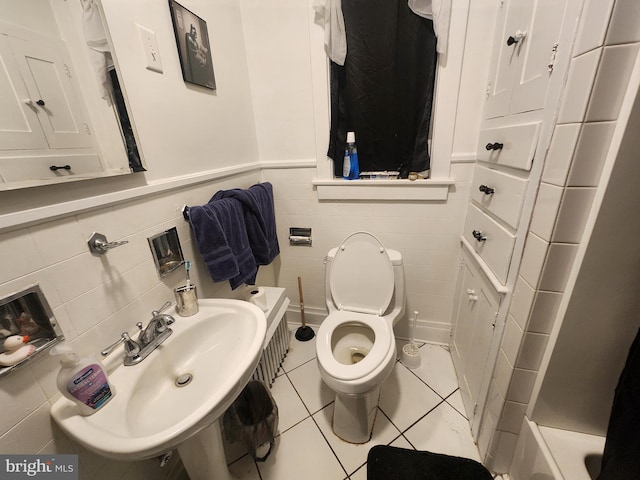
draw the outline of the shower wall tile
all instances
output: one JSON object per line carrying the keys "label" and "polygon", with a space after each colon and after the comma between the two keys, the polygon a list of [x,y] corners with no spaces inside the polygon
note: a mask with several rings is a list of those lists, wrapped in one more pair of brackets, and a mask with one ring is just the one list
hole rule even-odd
{"label": "shower wall tile", "polygon": [[520,274],[532,287],[537,288],[549,245],[550,244],[533,233],[529,233],[527,239],[520,268]]}
{"label": "shower wall tile", "polygon": [[527,408],[527,404],[509,401],[508,401],[505,402],[501,417],[497,428],[502,431],[517,434],[519,434],[523,419]]}
{"label": "shower wall tile", "polygon": [[588,102],[601,54],[601,48],[597,48],[589,52],[581,55],[572,59],[560,109],[558,120],[559,124],[572,123],[578,123],[584,120]]}
{"label": "shower wall tile", "polygon": [[529,370],[538,370],[550,335],[527,332],[525,333],[516,363],[517,368]]}
{"label": "shower wall tile", "polygon": [[494,381],[503,398],[506,398],[509,388],[509,383],[514,370],[514,368],[509,362],[503,350],[501,348],[496,363],[494,375]]}
{"label": "shower wall tile", "polygon": [[517,356],[523,339],[524,333],[520,327],[510,314],[506,322],[502,345],[502,349],[504,353],[511,365],[516,365]]}
{"label": "shower wall tile", "polygon": [[571,166],[567,181],[567,185],[576,187],[581,186],[597,186],[609,147],[615,126],[615,122],[598,122],[584,124],[578,142]]}
{"label": "shower wall tile", "polygon": [[514,289],[510,309],[510,314],[514,319],[523,331],[527,328],[527,325],[534,301],[536,291],[520,276],[518,276]]}
{"label": "shower wall tile", "polygon": [[551,332],[562,298],[563,292],[555,292],[536,290],[527,328],[527,332],[535,333],[548,334]]}
{"label": "shower wall tile", "polygon": [[559,208],[562,200],[563,192],[563,188],[553,185],[545,183],[541,183],[538,192],[530,226],[530,231],[546,241],[550,241],[551,239]]}
{"label": "shower wall tile", "polygon": [[562,199],[551,241],[557,243],[579,243],[581,239],[588,216],[590,212],[593,199],[596,190],[595,187],[581,188],[576,188],[570,187],[565,189]]}
{"label": "shower wall tile", "polygon": [[537,372],[535,371],[516,368],[513,373],[507,394],[506,399],[510,401],[522,403],[528,403],[532,392]]}
{"label": "shower wall tile", "polygon": [[631,73],[637,57],[639,44],[629,44],[605,47],[603,53],[600,66],[594,84],[593,89],[586,116],[586,122],[608,121],[617,119],[620,108],[627,89]]}
{"label": "shower wall tile", "polygon": [[540,280],[538,287],[541,290],[563,292],[577,251],[578,246],[574,244],[570,244],[552,243],[549,248],[543,271]]}
{"label": "shower wall tile", "polygon": [[548,152],[545,159],[545,163],[542,178],[543,182],[560,186],[564,186],[569,172],[574,152],[576,147],[582,124],[578,123],[568,123],[570,124],[556,125]]}
{"label": "shower wall tile", "polygon": [[603,45],[604,40],[608,25],[609,16],[615,0],[586,0],[583,11],[574,48],[573,57],[577,56],[598,47]]}
{"label": "shower wall tile", "polygon": [[637,42],[640,42],[640,3],[636,0],[616,0],[605,42],[608,45]]}
{"label": "shower wall tile", "polygon": [[505,472],[509,470],[514,453],[518,438],[518,435],[510,432],[500,432],[500,437],[497,449],[495,453],[494,470],[498,472]]}

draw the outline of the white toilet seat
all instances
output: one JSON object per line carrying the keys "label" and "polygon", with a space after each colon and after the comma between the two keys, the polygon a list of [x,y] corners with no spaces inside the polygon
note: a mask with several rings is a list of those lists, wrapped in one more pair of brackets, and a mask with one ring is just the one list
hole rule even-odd
{"label": "white toilet seat", "polygon": [[[394,349],[395,343],[392,327],[384,318],[376,315],[344,311],[334,311],[322,322],[317,335],[316,346],[317,358],[323,370],[333,379],[343,382],[358,382],[371,376],[375,376],[380,368],[386,367],[390,351]],[[334,356],[332,349],[332,337],[335,330],[341,326],[355,323],[371,328],[375,336],[373,346],[368,354],[360,362],[350,365],[341,364]]]}

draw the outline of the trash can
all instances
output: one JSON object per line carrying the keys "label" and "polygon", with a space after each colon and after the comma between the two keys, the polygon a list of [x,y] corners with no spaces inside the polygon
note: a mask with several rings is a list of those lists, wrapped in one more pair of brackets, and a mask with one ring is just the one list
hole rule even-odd
{"label": "trash can", "polygon": [[225,413],[223,417],[223,426],[226,438],[231,444],[238,440],[244,445],[256,461],[265,461],[271,452],[278,426],[278,408],[268,388],[261,381],[251,380],[246,386],[238,397]]}

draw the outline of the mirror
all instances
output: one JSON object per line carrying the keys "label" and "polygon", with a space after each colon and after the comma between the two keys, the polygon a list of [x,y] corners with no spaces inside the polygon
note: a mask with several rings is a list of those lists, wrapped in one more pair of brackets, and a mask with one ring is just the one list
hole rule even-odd
{"label": "mirror", "polygon": [[109,71],[110,50],[101,18],[98,0],[31,0],[27,2],[0,0],[0,191],[92,178],[124,174],[144,170],[136,145],[134,128],[126,112],[125,101],[117,81],[115,70]]}

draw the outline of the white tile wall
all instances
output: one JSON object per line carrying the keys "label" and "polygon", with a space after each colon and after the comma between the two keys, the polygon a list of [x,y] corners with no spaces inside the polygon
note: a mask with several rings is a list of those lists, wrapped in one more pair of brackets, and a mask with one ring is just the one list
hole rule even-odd
{"label": "white tile wall", "polygon": [[591,209],[591,206],[595,192],[595,188],[576,188],[570,187],[565,189],[558,213],[551,241],[558,243],[579,243],[582,237],[587,217]]}
{"label": "white tile wall", "polygon": [[565,185],[566,180],[582,125],[577,123],[571,124],[560,124],[555,127],[550,147],[546,158],[542,176],[542,181],[546,183],[561,186]]}
{"label": "white tile wall", "polygon": [[605,43],[609,45],[627,43],[640,42],[640,4],[634,0],[616,0],[614,10],[611,19]]}
{"label": "white tile wall", "polygon": [[541,183],[539,187],[530,227],[530,231],[546,241],[550,242],[558,211],[562,198],[563,192],[563,188],[553,185],[545,183]]}
{"label": "white tile wall", "polygon": [[639,44],[626,44],[605,47],[603,53],[600,66],[594,84],[592,94],[586,114],[586,121],[590,122],[615,120],[618,115],[632,69],[636,60]]}
{"label": "white tile wall", "polygon": [[609,21],[609,13],[614,5],[614,0],[586,0],[583,9],[582,17],[578,31],[575,45],[573,55],[577,56],[600,46],[603,44]]}
{"label": "white tile wall", "polygon": [[598,48],[581,55],[573,59],[570,66],[567,83],[564,92],[558,119],[558,123],[578,123],[583,121],[589,100],[592,87],[600,59],[601,53],[601,48]]}

